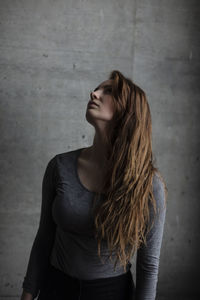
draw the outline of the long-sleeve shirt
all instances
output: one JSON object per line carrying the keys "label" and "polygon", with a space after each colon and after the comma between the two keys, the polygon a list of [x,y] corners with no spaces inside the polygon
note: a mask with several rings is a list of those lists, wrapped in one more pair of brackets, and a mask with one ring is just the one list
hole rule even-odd
{"label": "long-sleeve shirt", "polygon": [[[80,152],[83,148],[78,149],[58,154],[51,158],[46,167],[42,182],[42,196],[40,220],[38,229],[32,247],[26,272],[22,285],[22,287],[25,291],[31,293],[35,299],[38,294],[47,273],[49,264],[50,264],[71,276],[81,279],[93,279],[117,276],[124,273],[123,267],[118,263],[114,272],[114,260],[107,259],[109,251],[106,241],[102,239],[101,250],[101,255],[103,262],[99,259],[98,252],[97,241],[94,236],[94,225],[92,211],[92,203],[95,193],[87,189],[80,180],[77,170],[77,162]],[[147,246],[138,249],[137,253],[136,286],[137,300],[154,300],[156,295],[156,289],[158,277],[159,260],[165,219],[166,208],[164,204],[165,197],[163,184],[158,175],[154,175],[153,180],[153,192],[159,211],[155,219],[154,224],[147,236]],[[131,267],[130,261],[125,268],[127,272]],[[104,200],[104,194],[101,194],[100,202]],[[115,252],[111,255],[115,258]],[[153,212],[153,206],[150,211]]]}

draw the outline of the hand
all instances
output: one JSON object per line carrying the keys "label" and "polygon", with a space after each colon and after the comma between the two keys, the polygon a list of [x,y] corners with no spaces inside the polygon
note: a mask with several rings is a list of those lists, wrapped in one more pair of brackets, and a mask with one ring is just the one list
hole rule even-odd
{"label": "hand", "polygon": [[33,300],[33,298],[32,294],[29,293],[24,290],[23,291],[23,292],[21,296],[21,299],[19,300]]}

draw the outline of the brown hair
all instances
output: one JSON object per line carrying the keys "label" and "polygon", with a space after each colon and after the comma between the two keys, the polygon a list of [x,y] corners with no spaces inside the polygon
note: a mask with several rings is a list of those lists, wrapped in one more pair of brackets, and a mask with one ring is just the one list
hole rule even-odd
{"label": "brown hair", "polygon": [[[112,253],[115,249],[116,253],[115,267],[119,259],[125,270],[127,263],[138,248],[144,243],[146,244],[146,235],[152,225],[149,221],[149,200],[153,205],[155,213],[156,209],[156,202],[154,198],[152,183],[154,173],[157,172],[164,185],[165,195],[165,201],[166,203],[167,187],[158,169],[154,166],[152,150],[152,127],[150,110],[145,93],[142,89],[117,70],[113,70],[110,74],[109,79],[112,79],[112,94],[114,103],[115,111],[113,119],[109,126],[107,133],[107,140],[108,152],[107,156],[108,162],[108,169],[102,190],[107,192],[103,202],[96,203],[94,211],[95,236],[98,241],[98,254],[100,258],[100,247],[102,239],[107,241],[110,252],[110,259],[112,259]],[[95,201],[100,197],[100,192],[96,194]]]}

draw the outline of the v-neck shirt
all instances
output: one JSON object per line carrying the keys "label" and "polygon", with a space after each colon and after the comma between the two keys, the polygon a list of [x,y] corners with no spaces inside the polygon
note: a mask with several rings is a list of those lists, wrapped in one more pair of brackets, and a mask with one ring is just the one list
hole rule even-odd
{"label": "v-neck shirt", "polygon": [[[77,170],[77,166],[78,158],[83,148],[77,149],[55,155],[48,163],[43,177],[42,186],[42,201],[40,221],[39,227],[31,250],[27,269],[22,286],[26,291],[31,293],[36,298],[48,268],[49,262],[56,268],[69,275],[80,279],[87,280],[117,276],[124,273],[124,268],[118,263],[114,272],[115,251],[112,255],[113,261],[107,258],[109,254],[108,246],[106,241],[102,239],[101,246],[101,256],[103,261],[99,258],[98,253],[97,241],[94,236],[94,221],[92,213],[92,206],[95,193],[87,189],[80,180]],[[156,287],[158,276],[159,259],[162,240],[166,209],[164,206],[164,186],[158,175],[154,175],[153,180],[153,192],[158,207],[159,213],[156,218],[153,226],[147,237],[147,246],[140,248],[137,252],[137,266],[136,289],[138,294],[146,300],[145,293],[149,298],[153,300],[156,294]],[[131,261],[126,265],[126,273],[131,267]],[[101,194],[100,202],[104,200],[104,194]]]}

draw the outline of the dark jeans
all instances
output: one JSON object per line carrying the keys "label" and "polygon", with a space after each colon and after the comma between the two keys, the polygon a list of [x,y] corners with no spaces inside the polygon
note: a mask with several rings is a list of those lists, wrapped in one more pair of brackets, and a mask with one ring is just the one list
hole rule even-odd
{"label": "dark jeans", "polygon": [[40,300],[135,300],[135,286],[130,269],[128,272],[118,276],[112,277],[89,280],[78,279],[70,276],[57,269],[53,266],[49,267],[48,277],[45,282],[44,286],[41,288],[40,293],[37,299]]}

